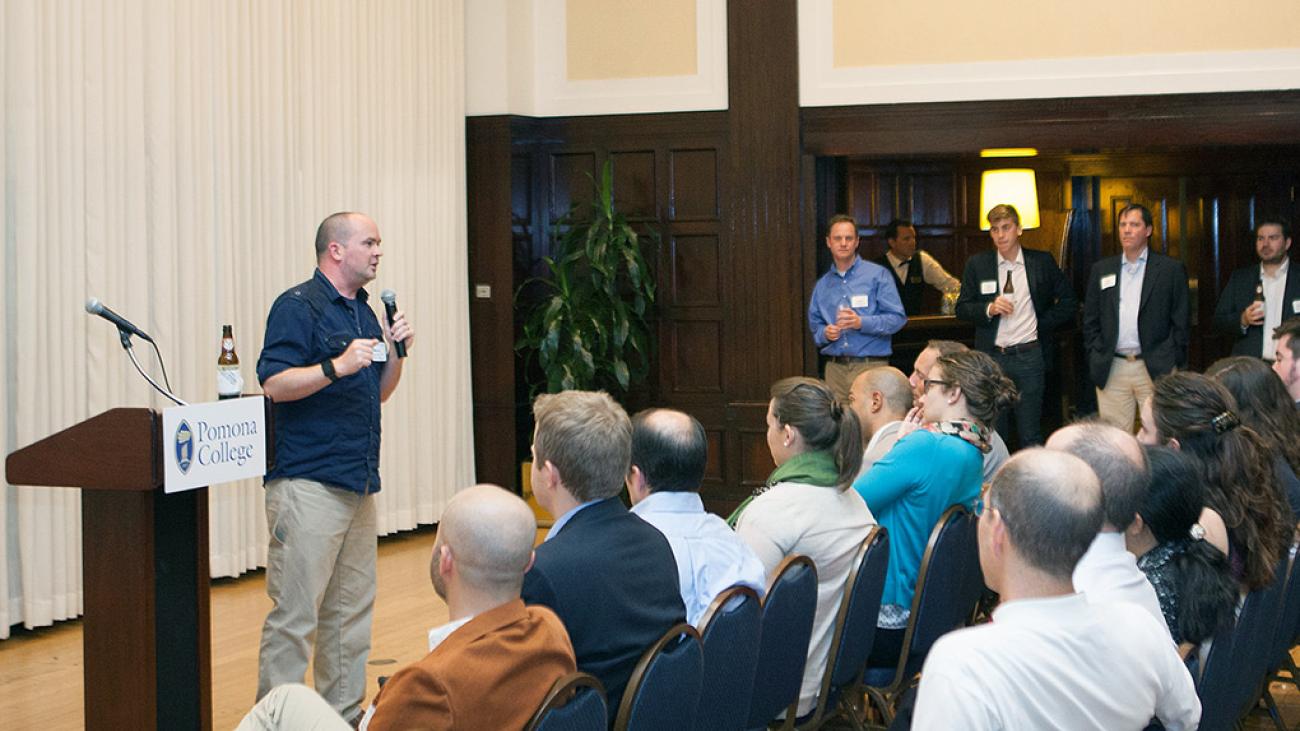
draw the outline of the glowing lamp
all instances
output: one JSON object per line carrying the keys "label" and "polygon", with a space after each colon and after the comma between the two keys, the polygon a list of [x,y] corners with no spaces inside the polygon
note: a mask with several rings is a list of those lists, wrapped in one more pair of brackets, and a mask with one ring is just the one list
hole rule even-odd
{"label": "glowing lamp", "polygon": [[1040,221],[1035,173],[1032,169],[999,169],[984,171],[982,175],[980,199],[980,230],[990,230],[990,224],[987,217],[989,209],[1000,204],[1009,204],[1015,207],[1019,215],[1022,229],[1031,229],[1039,227]]}

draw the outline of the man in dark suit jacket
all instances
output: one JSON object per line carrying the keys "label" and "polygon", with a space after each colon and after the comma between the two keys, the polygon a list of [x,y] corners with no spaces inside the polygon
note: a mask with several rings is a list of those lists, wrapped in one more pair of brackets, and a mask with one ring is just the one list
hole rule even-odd
{"label": "man in dark suit jacket", "polygon": [[1214,325],[1217,332],[1237,337],[1232,354],[1259,357],[1272,363],[1275,355],[1274,340],[1269,336],[1283,320],[1300,315],[1300,273],[1290,273],[1289,251],[1291,238],[1288,222],[1280,218],[1260,218],[1256,226],[1256,250],[1260,264],[1241,268],[1233,272],[1216,305]]}
{"label": "man in dark suit jacket", "polygon": [[627,510],[618,497],[630,468],[631,424],[626,412],[605,393],[567,391],[538,397],[533,406],[536,425],[533,448],[532,489],[540,505],[557,518],[544,543],[537,547],[535,564],[525,577],[522,595],[526,603],[546,605],[556,612],[567,628],[575,650],[578,669],[596,676],[605,687],[611,721],[616,713],[629,677],[642,654],[674,625],[687,619],[679,588],[677,567],[669,541],[654,527]]}
{"label": "man in dark suit jacket", "polygon": [[1140,402],[1151,396],[1154,378],[1187,365],[1189,336],[1188,279],[1183,262],[1148,249],[1153,228],[1150,210],[1139,204],[1130,204],[1121,210],[1117,227],[1123,254],[1102,259],[1093,265],[1089,276],[1085,300],[1083,329],[1090,375],[1096,388],[1100,419],[1131,432]]}
{"label": "man in dark suit jacket", "polygon": [[[1020,391],[1020,399],[1015,408],[1018,445],[1024,447],[1042,443],[1041,416],[1046,373],[1054,361],[1052,336],[1057,329],[1075,318],[1078,307],[1077,297],[1050,253],[1025,249],[1018,242],[1022,232],[1019,216],[1014,206],[1003,204],[989,210],[990,234],[996,249],[975,254],[966,263],[955,316],[975,324],[975,348],[991,355]],[[1010,436],[1010,418],[1003,413],[996,428],[1005,438]]]}

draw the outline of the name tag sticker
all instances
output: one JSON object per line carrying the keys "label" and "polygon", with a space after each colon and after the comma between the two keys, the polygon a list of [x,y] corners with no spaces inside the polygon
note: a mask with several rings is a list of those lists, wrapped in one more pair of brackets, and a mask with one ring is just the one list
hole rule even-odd
{"label": "name tag sticker", "polygon": [[376,342],[372,349],[372,362],[386,362],[388,353],[387,344],[381,340]]}
{"label": "name tag sticker", "polygon": [[985,280],[980,282],[980,295],[988,295],[995,294],[997,290],[997,280]]}
{"label": "name tag sticker", "polygon": [[1100,289],[1104,290],[1115,286],[1117,282],[1117,276],[1114,274],[1109,274],[1101,277],[1099,281]]}
{"label": "name tag sticker", "polygon": [[864,295],[853,295],[850,302],[852,308],[864,308],[868,307],[868,295],[862,294]]}

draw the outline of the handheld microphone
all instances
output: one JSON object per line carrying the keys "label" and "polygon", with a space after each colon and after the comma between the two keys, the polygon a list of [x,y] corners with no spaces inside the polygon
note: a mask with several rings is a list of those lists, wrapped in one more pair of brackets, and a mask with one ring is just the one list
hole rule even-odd
{"label": "handheld microphone", "polygon": [[101,303],[97,298],[91,297],[85,302],[85,310],[90,314],[96,315],[112,323],[121,331],[135,335],[150,343],[154,342],[150,336],[130,322]]}
{"label": "handheld microphone", "polygon": [[[384,304],[388,323],[391,329],[393,325],[394,317],[397,311],[396,304],[396,296],[394,291],[390,289],[386,289],[381,292],[380,297]],[[406,349],[404,341],[395,341],[395,351],[398,358],[406,358]]]}

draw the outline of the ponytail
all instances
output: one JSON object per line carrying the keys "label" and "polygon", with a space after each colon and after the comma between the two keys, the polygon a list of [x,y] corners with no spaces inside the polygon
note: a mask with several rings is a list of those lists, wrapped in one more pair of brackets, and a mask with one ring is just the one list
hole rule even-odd
{"label": "ponytail", "polygon": [[771,389],[773,415],[780,424],[788,425],[797,429],[810,449],[828,452],[834,459],[837,470],[837,486],[842,490],[848,488],[861,469],[862,455],[861,426],[855,413],[837,401],[829,388],[822,380],[803,377],[791,377],[776,382]]}
{"label": "ponytail", "polygon": [[1239,586],[1231,574],[1226,556],[1201,538],[1188,540],[1174,562],[1177,573],[1177,588],[1179,600],[1177,630],[1183,641],[1197,644],[1213,636],[1220,630],[1233,625]]}
{"label": "ponytail", "polygon": [[848,488],[852,483],[861,469],[863,454],[860,423],[858,417],[854,411],[842,407],[838,402],[834,402],[832,413],[838,423],[838,433],[833,448],[833,452],[838,473],[837,484],[841,490]]}

